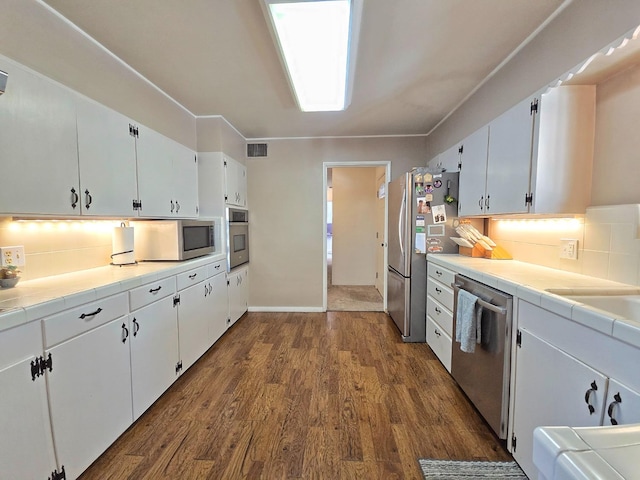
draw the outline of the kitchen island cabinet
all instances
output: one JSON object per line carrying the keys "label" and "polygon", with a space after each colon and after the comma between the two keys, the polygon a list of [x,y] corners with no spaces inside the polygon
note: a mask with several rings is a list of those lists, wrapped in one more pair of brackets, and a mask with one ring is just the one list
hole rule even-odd
{"label": "kitchen island cabinet", "polygon": [[42,335],[39,321],[0,332],[0,418],[2,433],[0,437],[0,470],[2,478],[21,479],[48,479],[57,468],[53,446],[45,377],[38,368],[38,359],[42,357]]}

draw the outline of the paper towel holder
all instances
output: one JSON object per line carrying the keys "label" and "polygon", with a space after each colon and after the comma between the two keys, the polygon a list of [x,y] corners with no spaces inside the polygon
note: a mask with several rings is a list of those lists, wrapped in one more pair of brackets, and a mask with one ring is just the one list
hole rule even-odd
{"label": "paper towel holder", "polygon": [[[114,257],[131,253],[135,252],[134,251],[133,249],[129,249],[123,251],[117,252],[110,255],[110,257],[112,260],[111,265],[118,266],[123,267],[121,266],[135,265],[138,263],[135,259],[133,262],[121,263],[114,263],[113,261]],[[125,228],[126,226],[125,222],[121,222],[120,228]]]}

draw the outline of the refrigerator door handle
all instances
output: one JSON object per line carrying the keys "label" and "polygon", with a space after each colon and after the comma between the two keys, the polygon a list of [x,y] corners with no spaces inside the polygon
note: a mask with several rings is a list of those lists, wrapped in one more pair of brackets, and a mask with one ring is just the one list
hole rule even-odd
{"label": "refrigerator door handle", "polygon": [[406,205],[406,190],[403,185],[402,200],[400,209],[400,213],[398,221],[398,234],[401,257],[403,258],[405,257],[404,248],[404,241],[405,241],[403,237],[404,225],[403,226],[404,221]]}

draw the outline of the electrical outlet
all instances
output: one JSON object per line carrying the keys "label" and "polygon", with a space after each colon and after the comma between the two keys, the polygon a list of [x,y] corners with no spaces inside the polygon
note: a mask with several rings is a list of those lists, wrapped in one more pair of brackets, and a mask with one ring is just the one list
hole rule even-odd
{"label": "electrical outlet", "polygon": [[25,261],[24,246],[10,246],[8,247],[0,247],[0,265],[3,266],[15,265],[16,266],[25,266]]}
{"label": "electrical outlet", "polygon": [[560,258],[567,259],[577,260],[578,250],[578,239],[560,239],[560,243],[561,249],[560,254]]}

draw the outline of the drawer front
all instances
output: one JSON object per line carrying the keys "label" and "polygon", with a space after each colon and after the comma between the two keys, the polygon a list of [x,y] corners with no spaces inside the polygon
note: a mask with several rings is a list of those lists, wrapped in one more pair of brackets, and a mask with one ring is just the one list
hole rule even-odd
{"label": "drawer front", "polygon": [[446,308],[432,297],[428,295],[427,300],[427,314],[439,325],[451,338],[453,329],[453,315],[451,311]]}
{"label": "drawer front", "polygon": [[427,342],[430,347],[448,371],[451,372],[452,341],[450,336],[445,333],[440,327],[431,317],[427,316],[427,330],[426,334]]}
{"label": "drawer front", "polygon": [[435,264],[428,262],[428,276],[433,278],[444,284],[446,286],[450,288],[455,278],[455,273],[452,271]]}
{"label": "drawer front", "polygon": [[129,291],[129,296],[131,311],[133,311],[166,297],[175,294],[176,286],[175,275],[167,278],[139,287]]}
{"label": "drawer front", "polygon": [[28,358],[33,358],[42,355],[43,349],[41,321],[35,321],[29,323],[5,330],[0,333],[0,371],[8,367],[16,364]]}
{"label": "drawer front", "polygon": [[209,276],[207,271],[208,267],[206,265],[177,275],[177,290],[179,291],[196,284],[204,280]]}
{"label": "drawer front", "polygon": [[128,314],[128,301],[126,293],[122,293],[66,311],[62,313],[43,319],[43,325],[45,344],[45,348],[51,347],[73,337],[97,327],[122,316]]}
{"label": "drawer front", "polygon": [[427,284],[427,293],[448,309],[453,311],[454,300],[454,296],[453,289],[439,282],[434,280],[433,278],[429,278]]}
{"label": "drawer front", "polygon": [[220,261],[216,262],[207,265],[207,269],[208,269],[207,275],[209,278],[214,276],[218,274],[226,272],[226,263],[225,259]]}

